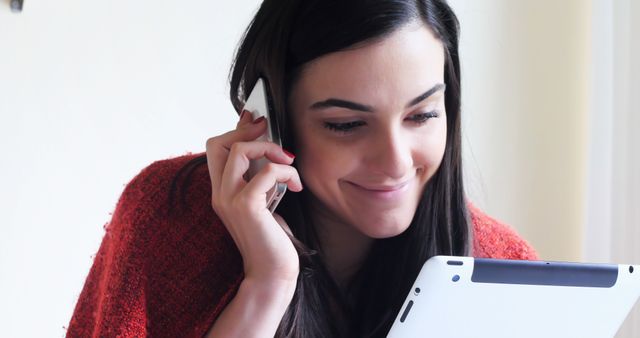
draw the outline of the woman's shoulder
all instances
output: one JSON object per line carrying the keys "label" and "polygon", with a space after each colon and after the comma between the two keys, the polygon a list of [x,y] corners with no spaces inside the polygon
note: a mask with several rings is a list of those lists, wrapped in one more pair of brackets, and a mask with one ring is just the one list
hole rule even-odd
{"label": "woman's shoulder", "polygon": [[[139,316],[130,321],[147,323],[146,328],[140,328],[135,335],[186,336],[203,336],[221,311],[232,298],[242,279],[242,262],[241,257],[230,235],[211,207],[211,188],[206,161],[196,161],[204,154],[188,154],[183,156],[156,161],[145,167],[126,185],[113,213],[112,218],[105,228],[106,232],[79,302],[71,327],[78,333],[84,327],[89,327],[96,332],[132,325],[123,321],[120,309],[139,309]],[[94,308],[100,299],[117,299],[118,304],[111,309],[103,305],[101,309]],[[184,167],[194,163],[200,164],[193,166],[190,177],[181,177]],[[103,323],[93,322],[98,311]],[[169,198],[172,191],[176,197],[173,202]],[[177,176],[175,190],[171,189]]]}
{"label": "woman's shoulder", "polygon": [[477,257],[507,259],[528,260],[537,260],[538,256],[534,248],[511,227],[489,216],[472,204],[468,204],[470,218],[473,225],[473,256]]}
{"label": "woman's shoulder", "polygon": [[182,263],[190,265],[201,264],[210,268],[214,265],[225,265],[218,270],[236,275],[241,271],[241,257],[228,231],[211,206],[211,184],[206,163],[205,153],[189,154],[156,161],[145,167],[127,184],[118,202],[112,223],[119,223],[123,230],[138,239],[147,249],[149,254],[148,259],[155,264],[163,264],[168,260],[176,267]]}
{"label": "woman's shoulder", "polygon": [[[127,183],[118,201],[109,227],[120,227],[122,231],[137,232],[143,232],[145,237],[156,237],[166,231],[174,233],[178,231],[204,231],[220,237],[228,235],[226,229],[211,207],[211,186],[204,154],[196,154],[188,153],[184,155],[155,161],[146,166]],[[191,171],[188,175],[185,168]]]}

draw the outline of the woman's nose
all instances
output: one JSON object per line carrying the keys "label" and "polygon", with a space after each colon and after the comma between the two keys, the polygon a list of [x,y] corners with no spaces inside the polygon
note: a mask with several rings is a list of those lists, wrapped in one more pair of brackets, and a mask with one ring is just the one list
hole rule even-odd
{"label": "woman's nose", "polygon": [[400,179],[407,176],[407,171],[411,168],[412,162],[412,151],[411,147],[408,143],[397,130],[389,130],[375,135],[370,145],[368,152],[368,165],[373,172],[394,179]]}

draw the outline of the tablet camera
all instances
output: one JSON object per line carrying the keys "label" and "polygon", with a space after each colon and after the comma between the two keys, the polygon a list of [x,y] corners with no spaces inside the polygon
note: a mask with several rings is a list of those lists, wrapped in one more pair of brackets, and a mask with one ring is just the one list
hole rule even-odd
{"label": "tablet camera", "polygon": [[632,273],[633,273],[634,269],[634,267],[633,266],[629,266],[629,272]]}
{"label": "tablet camera", "polygon": [[458,275],[454,275],[452,279],[453,282],[456,282],[460,280],[460,276]]}
{"label": "tablet camera", "polygon": [[415,295],[417,296],[420,292],[421,291],[419,287],[416,287],[414,291],[414,295]]}

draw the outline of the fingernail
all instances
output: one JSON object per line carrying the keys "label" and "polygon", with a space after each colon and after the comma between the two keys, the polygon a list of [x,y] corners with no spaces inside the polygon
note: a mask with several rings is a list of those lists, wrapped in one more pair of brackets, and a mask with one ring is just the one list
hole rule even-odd
{"label": "fingernail", "polygon": [[248,114],[248,111],[246,110],[242,110],[241,114],[240,114],[239,118],[241,121],[247,112]]}
{"label": "fingernail", "polygon": [[293,159],[295,159],[295,155],[284,149],[282,149],[285,154],[289,157]]}
{"label": "fingernail", "polygon": [[262,122],[264,119],[265,121],[265,116],[262,116],[252,122],[254,124],[258,124]]}

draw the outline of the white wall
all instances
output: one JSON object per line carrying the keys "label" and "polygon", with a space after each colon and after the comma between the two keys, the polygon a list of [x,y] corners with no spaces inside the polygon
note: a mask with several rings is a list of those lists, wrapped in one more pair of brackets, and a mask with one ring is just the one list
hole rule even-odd
{"label": "white wall", "polygon": [[[25,1],[23,14],[10,13],[8,0],[0,0],[0,148],[1,156],[0,223],[0,336],[18,337],[62,336],[103,233],[103,225],[107,222],[124,185],[145,166],[155,160],[203,150],[205,139],[232,128],[236,120],[228,98],[227,73],[235,45],[260,1],[190,2]],[[606,42],[611,26],[594,25],[601,13],[602,0],[549,0],[451,0],[462,24],[463,110],[468,188],[473,200],[491,214],[511,224],[534,245],[545,259],[580,260],[597,257],[638,263],[639,256],[609,254],[613,246],[621,253],[633,245],[629,231],[637,231],[637,227],[599,229],[589,206],[593,206],[594,170],[615,170],[594,159],[593,152],[607,160],[616,141],[618,170],[628,173],[639,168],[631,153],[640,140],[629,137],[613,140],[595,138],[594,124],[609,121],[611,126],[638,126],[637,114],[626,114],[623,120],[592,114],[594,107],[605,107],[615,100],[594,101],[594,79],[610,76],[609,83],[617,83],[626,69],[617,68],[615,78],[599,60],[615,57],[598,55],[594,46]],[[640,219],[637,209],[626,207],[624,224]],[[625,81],[627,93],[638,92],[638,82]],[[636,3],[632,10],[615,9],[636,18],[640,16]],[[613,145],[599,152],[592,147],[594,141]],[[630,199],[639,188],[623,190]],[[628,31],[638,32],[640,28],[629,23]],[[637,73],[639,64],[626,61]],[[613,183],[601,189],[616,189]]]}
{"label": "white wall", "polygon": [[235,113],[228,99],[227,74],[235,46],[258,4],[259,0],[225,1],[25,1],[23,13],[10,13],[8,0],[0,3],[0,173],[2,178],[0,192],[0,337],[57,337],[62,336],[103,234],[103,229],[125,184],[145,166],[155,160],[203,150],[207,138],[235,126]]}

